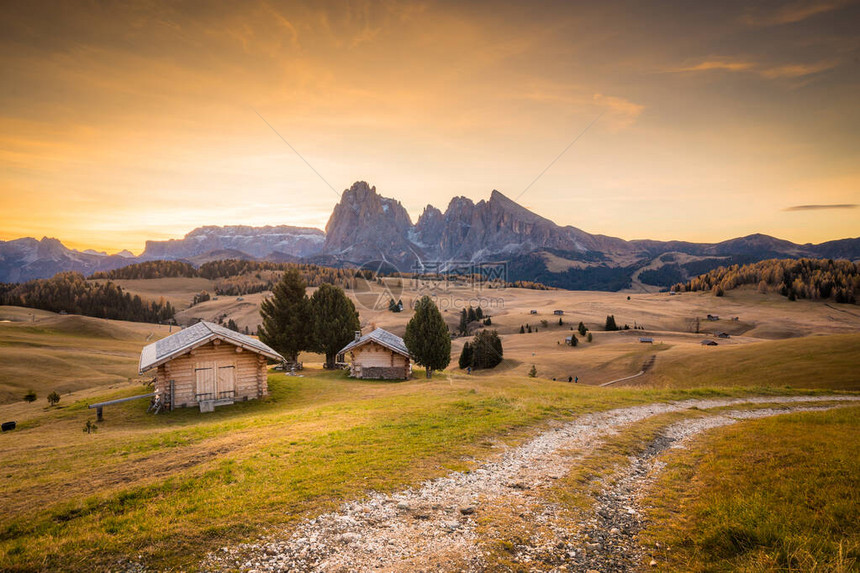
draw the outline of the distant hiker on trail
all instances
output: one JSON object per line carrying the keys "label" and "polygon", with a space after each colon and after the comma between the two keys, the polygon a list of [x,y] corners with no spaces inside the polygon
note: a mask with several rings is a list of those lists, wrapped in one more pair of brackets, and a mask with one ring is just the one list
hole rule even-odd
{"label": "distant hiker on trail", "polygon": [[568,382],[571,383],[569,382],[573,382],[573,377],[571,376],[568,377]]}
{"label": "distant hiker on trail", "polygon": [[575,383],[578,383],[578,376],[576,376],[575,379]]}
{"label": "distant hiker on trail", "polygon": [[472,370],[471,366],[468,366],[467,369],[467,374],[471,374],[471,370]]}

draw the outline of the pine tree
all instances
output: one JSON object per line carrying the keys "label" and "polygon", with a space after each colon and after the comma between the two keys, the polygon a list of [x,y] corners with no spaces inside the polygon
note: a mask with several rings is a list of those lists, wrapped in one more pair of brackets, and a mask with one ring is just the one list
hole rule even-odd
{"label": "pine tree", "polygon": [[473,358],[473,353],[471,344],[467,341],[464,345],[459,358],[458,364],[460,369],[465,369],[471,366]]}
{"label": "pine tree", "polygon": [[325,368],[334,368],[338,351],[354,339],[355,331],[360,330],[359,315],[352,301],[347,297],[342,289],[327,283],[322,283],[310,299],[310,315],[312,350],[326,354]]}
{"label": "pine tree", "polygon": [[469,323],[473,322],[477,320],[477,315],[475,309],[470,305],[468,309],[467,317]]}
{"label": "pine tree", "polygon": [[533,364],[531,368],[528,373],[528,376],[532,378],[536,377],[537,375],[537,370],[535,365]]}
{"label": "pine tree", "polygon": [[59,402],[61,398],[59,394],[55,391],[52,391],[47,397],[47,401],[48,401],[50,406],[54,406]]}
{"label": "pine tree", "polygon": [[482,320],[484,317],[483,311],[480,305],[476,308],[476,316],[477,320]]}
{"label": "pine tree", "polygon": [[523,325],[522,324],[519,330],[520,335],[521,334],[525,333],[525,329]]}
{"label": "pine tree", "polygon": [[297,269],[287,269],[273,290],[273,297],[263,300],[260,312],[264,323],[257,329],[260,340],[280,353],[290,362],[296,362],[300,351],[311,348],[310,305],[306,292],[306,282]]}
{"label": "pine tree", "polygon": [[425,295],[415,304],[415,313],[407,324],[404,341],[416,363],[425,367],[427,378],[431,378],[433,370],[443,369],[450,363],[451,342],[447,327],[438,309],[432,299]]}
{"label": "pine tree", "polygon": [[461,310],[460,316],[460,320],[459,324],[458,329],[460,335],[468,335],[468,323],[467,312],[465,308]]}
{"label": "pine tree", "polygon": [[585,336],[587,330],[582,321],[580,321],[578,327],[578,331],[581,335]]}
{"label": "pine tree", "polygon": [[501,340],[496,331],[484,330],[476,334],[472,342],[472,366],[477,369],[484,368],[492,368],[499,364],[503,358],[503,352]]}
{"label": "pine tree", "polygon": [[563,319],[560,317],[558,320],[558,324],[559,326],[563,326]]}
{"label": "pine tree", "polygon": [[614,316],[615,315],[609,315],[606,317],[605,328],[606,331],[617,331],[618,329]]}

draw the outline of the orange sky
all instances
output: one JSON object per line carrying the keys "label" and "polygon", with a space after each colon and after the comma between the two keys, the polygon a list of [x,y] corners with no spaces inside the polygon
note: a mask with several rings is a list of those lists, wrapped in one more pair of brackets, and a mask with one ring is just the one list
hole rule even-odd
{"label": "orange sky", "polygon": [[[716,241],[759,231],[802,243],[860,236],[860,173],[860,7],[857,2],[714,3],[467,3],[330,2],[118,3],[7,3],[0,26],[0,239],[50,235],[73,247],[141,252],[145,240],[180,237],[198,225],[287,224],[323,227],[338,196],[256,115],[258,111],[338,192],[357,180],[370,181],[382,194],[400,199],[415,220],[428,202],[444,209],[452,195],[486,198],[494,187],[514,199],[596,116],[601,118],[517,201],[558,223],[619,237]],[[790,209],[802,205],[844,205],[840,208]]]}

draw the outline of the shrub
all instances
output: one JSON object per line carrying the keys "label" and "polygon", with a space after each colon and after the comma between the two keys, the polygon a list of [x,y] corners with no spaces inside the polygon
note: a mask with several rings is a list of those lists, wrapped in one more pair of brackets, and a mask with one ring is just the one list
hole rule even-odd
{"label": "shrub", "polygon": [[532,378],[535,378],[537,375],[537,370],[535,365],[533,364],[531,367],[531,368],[528,373],[528,376]]}
{"label": "shrub", "polygon": [[61,398],[59,394],[55,391],[52,391],[47,397],[47,401],[48,401],[50,406],[54,406],[59,402]]}
{"label": "shrub", "polygon": [[27,394],[24,395],[24,399],[26,402],[30,403],[34,402],[37,398],[36,394],[33,390],[29,390]]}

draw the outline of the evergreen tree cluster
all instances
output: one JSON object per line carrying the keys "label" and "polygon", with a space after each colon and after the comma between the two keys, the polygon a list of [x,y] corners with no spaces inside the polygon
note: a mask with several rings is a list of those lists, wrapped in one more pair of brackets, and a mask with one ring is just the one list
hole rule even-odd
{"label": "evergreen tree cluster", "polygon": [[619,330],[619,329],[616,323],[614,315],[607,315],[605,323],[604,330],[609,331],[615,331]]}
{"label": "evergreen tree cluster", "polygon": [[503,353],[502,342],[496,330],[482,330],[476,334],[471,342],[466,342],[461,352],[458,363],[459,367],[463,369],[470,367],[474,369],[486,369],[495,367],[503,360]]}
{"label": "evergreen tree cluster", "polygon": [[309,264],[283,263],[237,259],[225,259],[204,263],[198,269],[186,262],[161,260],[138,263],[110,271],[93,273],[90,278],[114,280],[127,279],[149,279],[169,277],[204,278],[215,281],[215,294],[226,296],[238,296],[271,290],[286,270],[295,269],[301,273],[307,285],[313,287],[323,284],[332,284],[345,289],[354,289],[358,280],[375,280],[376,276],[372,271],[364,269],[341,269]]}
{"label": "evergreen tree cluster", "polygon": [[286,270],[278,283],[273,289],[273,296],[262,302],[260,311],[263,321],[258,333],[261,340],[279,352],[290,362],[295,362],[300,351],[320,352],[326,355],[326,368],[334,368],[337,352],[354,339],[354,332],[360,330],[359,316],[352,302],[339,287],[329,284],[322,284],[310,298],[306,293],[307,285],[303,276],[297,268]]}
{"label": "evergreen tree cluster", "polygon": [[149,279],[182,277],[191,278],[198,276],[197,270],[190,263],[179,261],[156,260],[133,264],[109,271],[103,271],[92,274],[90,278],[95,279],[124,280]]}
{"label": "evergreen tree cluster", "polygon": [[727,291],[745,285],[754,285],[761,293],[776,292],[793,300],[800,298],[816,300],[824,300],[831,299],[838,303],[855,303],[860,292],[860,264],[845,260],[819,259],[772,259],[749,264],[720,267],[683,283],[675,284],[671,289],[677,292],[711,291],[717,296],[721,296]]}
{"label": "evergreen tree cluster", "polygon": [[469,325],[474,322],[480,322],[486,325],[491,324],[491,320],[488,316],[485,320],[483,310],[480,305],[476,308],[469,305],[468,309],[466,308],[461,309],[460,318],[458,328],[458,334],[464,336],[469,334]]}
{"label": "evergreen tree cluster", "polygon": [[38,279],[0,289],[0,302],[5,305],[12,305],[57,312],[63,312],[100,318],[155,323],[166,322],[174,317],[175,310],[170,303],[162,298],[157,301],[148,301],[124,291],[121,287],[110,281],[102,282],[88,281],[82,274],[74,272],[62,272],[49,279]]}

